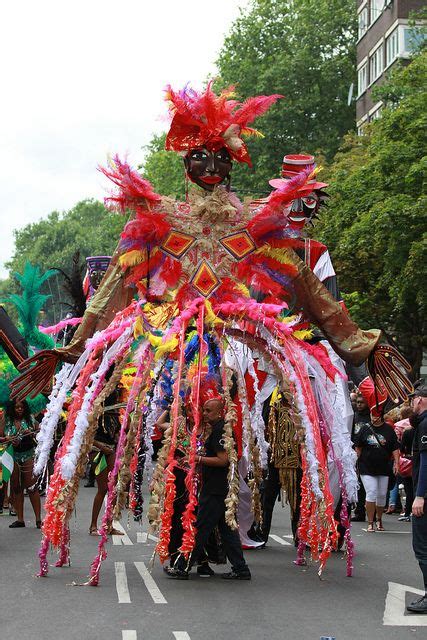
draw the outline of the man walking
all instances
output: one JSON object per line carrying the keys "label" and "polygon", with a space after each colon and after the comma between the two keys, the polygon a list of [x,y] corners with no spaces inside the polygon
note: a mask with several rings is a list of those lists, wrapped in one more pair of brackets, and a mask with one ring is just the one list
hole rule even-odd
{"label": "man walking", "polygon": [[413,477],[415,498],[412,507],[413,550],[418,561],[423,576],[425,593],[423,597],[407,606],[407,611],[419,614],[427,614],[427,511],[426,507],[427,489],[427,385],[422,385],[415,390],[411,402],[414,415],[411,419],[411,423],[414,427],[412,453],[413,457]]}

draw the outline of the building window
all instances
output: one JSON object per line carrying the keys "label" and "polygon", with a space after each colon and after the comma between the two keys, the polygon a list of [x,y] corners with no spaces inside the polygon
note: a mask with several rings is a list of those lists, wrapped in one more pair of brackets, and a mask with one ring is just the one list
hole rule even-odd
{"label": "building window", "polygon": [[368,28],[368,9],[366,5],[360,12],[358,15],[358,35],[359,39],[365,34]]}
{"label": "building window", "polygon": [[425,39],[425,33],[422,33],[420,29],[418,28],[403,26],[403,40],[400,54],[408,55],[418,49]]}
{"label": "building window", "polygon": [[399,38],[398,27],[389,36],[386,41],[386,66],[390,65],[398,56],[399,52]]}
{"label": "building window", "polygon": [[370,83],[372,84],[382,73],[384,65],[383,63],[384,51],[384,46],[381,44],[375,51],[370,58],[370,65],[369,69],[370,77]]}
{"label": "building window", "polygon": [[370,5],[370,23],[373,23],[380,15],[384,6],[384,0],[371,0]]}
{"label": "building window", "polygon": [[367,86],[367,78],[368,66],[366,62],[358,71],[358,96],[359,96],[366,90]]}
{"label": "building window", "polygon": [[370,116],[369,121],[371,122],[381,117],[381,107],[380,107],[374,111]]}

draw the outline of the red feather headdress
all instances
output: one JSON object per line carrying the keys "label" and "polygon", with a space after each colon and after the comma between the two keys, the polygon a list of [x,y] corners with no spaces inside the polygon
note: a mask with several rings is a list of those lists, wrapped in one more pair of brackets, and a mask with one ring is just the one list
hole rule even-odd
{"label": "red feather headdress", "polygon": [[232,158],[239,162],[243,162],[252,167],[248,150],[241,136],[246,135],[262,136],[260,132],[248,126],[254,120],[265,113],[277,99],[283,97],[277,94],[249,98],[242,103],[232,99],[234,87],[225,88],[219,95],[213,93],[211,81],[205,92],[201,93],[187,87],[176,93],[169,85],[166,89],[166,99],[169,103],[169,112],[172,118],[171,126],[166,138],[165,149],[180,152],[202,147],[215,151],[225,146]]}

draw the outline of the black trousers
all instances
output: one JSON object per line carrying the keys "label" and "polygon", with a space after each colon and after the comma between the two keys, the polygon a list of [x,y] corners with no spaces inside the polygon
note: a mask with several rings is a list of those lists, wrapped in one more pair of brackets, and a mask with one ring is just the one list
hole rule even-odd
{"label": "black trousers", "polygon": [[424,508],[424,514],[420,517],[412,516],[413,549],[417,560],[421,563],[427,565],[427,511],[425,506]]}
{"label": "black trousers", "polygon": [[[190,565],[192,565],[199,560],[204,553],[204,549],[210,535],[217,525],[219,530],[225,552],[233,570],[237,573],[249,570],[244,558],[242,548],[238,531],[230,528],[225,521],[225,496],[219,495],[205,494],[202,489],[200,496],[199,501],[196,525],[197,531],[194,548],[191,556]],[[181,555],[176,565],[180,569],[186,569],[187,564],[185,558]]]}
{"label": "black trousers", "polygon": [[414,497],[413,480],[411,476],[407,477],[400,477],[400,479],[403,484],[406,497],[405,508],[405,516],[409,517],[411,513]]}
{"label": "black trousers", "polygon": [[365,489],[359,475],[358,478],[359,482],[358,495],[358,501],[354,511],[354,514],[356,517],[365,519],[366,515],[365,503],[366,501],[366,494]]}
{"label": "black trousers", "polygon": [[[273,513],[275,504],[279,497],[281,488],[280,483],[279,471],[273,464],[269,463],[268,468],[268,475],[263,482],[261,492],[262,513],[263,521],[261,529],[262,537],[266,543],[270,533]],[[294,541],[297,537],[297,532],[300,515],[301,493],[302,470],[298,467],[296,481],[297,485],[296,490],[297,498],[295,511],[291,511],[291,524]]]}

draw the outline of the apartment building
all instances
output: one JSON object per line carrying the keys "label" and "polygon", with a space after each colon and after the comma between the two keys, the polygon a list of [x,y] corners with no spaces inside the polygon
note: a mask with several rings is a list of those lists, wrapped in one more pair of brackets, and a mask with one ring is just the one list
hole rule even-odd
{"label": "apartment building", "polygon": [[358,82],[357,86],[356,117],[358,131],[361,131],[365,123],[379,117],[382,103],[374,100],[372,96],[372,89],[384,80],[385,74],[397,60],[409,60],[411,53],[416,45],[417,31],[409,26],[409,17],[412,12],[427,6],[426,0],[357,0],[358,26],[357,59],[357,72]]}

